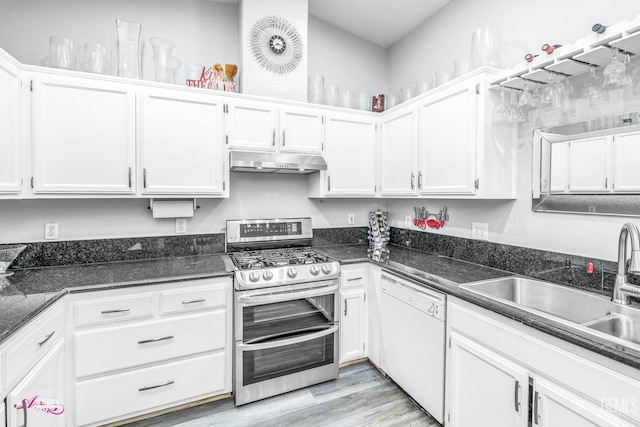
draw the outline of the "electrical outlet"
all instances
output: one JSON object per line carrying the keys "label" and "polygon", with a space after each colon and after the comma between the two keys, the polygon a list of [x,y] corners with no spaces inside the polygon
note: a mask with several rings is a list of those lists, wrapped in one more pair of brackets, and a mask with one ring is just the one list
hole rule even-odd
{"label": "electrical outlet", "polygon": [[412,221],[412,217],[409,215],[407,215],[406,214],[404,223],[405,227],[411,227]]}
{"label": "electrical outlet", "polygon": [[59,239],[58,238],[58,224],[56,223],[45,223],[45,226],[44,239],[49,240]]}
{"label": "electrical outlet", "polygon": [[187,232],[187,218],[176,218],[175,223],[175,233],[178,234],[183,234]]}
{"label": "electrical outlet", "polygon": [[353,213],[348,213],[348,217],[347,222],[348,220],[348,225],[354,225],[355,223],[355,214]]}
{"label": "electrical outlet", "polygon": [[483,240],[488,240],[488,223],[477,223],[473,222],[472,225],[472,236],[470,236],[474,239]]}

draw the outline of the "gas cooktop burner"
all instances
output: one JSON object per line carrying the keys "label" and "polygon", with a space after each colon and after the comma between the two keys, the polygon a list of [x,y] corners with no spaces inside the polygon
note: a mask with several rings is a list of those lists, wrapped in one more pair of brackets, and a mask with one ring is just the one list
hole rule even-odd
{"label": "gas cooktop burner", "polygon": [[257,251],[247,251],[232,253],[231,255],[237,268],[241,270],[259,269],[263,268],[296,265],[322,263],[332,261],[325,255],[317,253],[307,248],[291,248],[289,249],[263,250]]}

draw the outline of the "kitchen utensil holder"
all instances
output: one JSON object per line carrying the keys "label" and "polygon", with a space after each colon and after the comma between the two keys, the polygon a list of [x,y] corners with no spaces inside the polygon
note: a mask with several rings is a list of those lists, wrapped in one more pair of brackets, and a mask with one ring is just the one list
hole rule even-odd
{"label": "kitchen utensil holder", "polygon": [[414,207],[413,224],[415,227],[424,230],[428,227],[431,228],[439,229],[443,227],[449,219],[448,210],[447,206],[443,206],[443,208],[437,213],[429,212],[426,207]]}

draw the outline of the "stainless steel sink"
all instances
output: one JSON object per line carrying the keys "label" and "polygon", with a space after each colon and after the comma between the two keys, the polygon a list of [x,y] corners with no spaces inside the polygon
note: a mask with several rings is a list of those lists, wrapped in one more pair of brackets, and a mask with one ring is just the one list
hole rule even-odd
{"label": "stainless steel sink", "polygon": [[640,325],[637,320],[627,316],[613,314],[604,318],[585,324],[589,328],[593,329],[623,340],[638,344],[640,344]]}
{"label": "stainless steel sink", "polygon": [[599,319],[606,316],[611,312],[614,305],[608,297],[587,292],[547,282],[520,277],[508,277],[503,278],[465,284],[461,284],[460,287],[492,299],[518,307],[536,311],[542,314],[548,314],[579,324]]}

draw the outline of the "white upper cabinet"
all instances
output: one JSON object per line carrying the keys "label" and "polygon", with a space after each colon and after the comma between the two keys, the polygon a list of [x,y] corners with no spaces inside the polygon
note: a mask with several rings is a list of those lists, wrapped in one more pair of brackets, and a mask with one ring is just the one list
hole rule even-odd
{"label": "white upper cabinet", "polygon": [[129,85],[75,77],[38,74],[33,78],[33,179],[31,183],[35,193],[135,194],[135,93]]}
{"label": "white upper cabinet", "polygon": [[279,136],[278,117],[278,110],[270,103],[254,101],[245,101],[235,100],[228,104],[227,127],[227,131],[228,145],[230,149],[236,149],[266,151],[276,151],[278,141],[275,139]]}
{"label": "white upper cabinet", "polygon": [[370,197],[376,195],[376,118],[364,116],[360,114],[343,113],[328,116],[326,120],[326,132],[327,144],[326,151],[327,171],[313,174],[309,177],[309,196],[314,197]]}
{"label": "white upper cabinet", "polygon": [[[569,141],[565,141],[552,144],[550,148],[551,161],[550,162],[551,167],[550,172],[550,192],[564,192],[568,190],[569,184],[569,170],[568,166],[569,146]],[[548,189],[544,188],[541,190],[545,191]]]}
{"label": "white upper cabinet", "polygon": [[616,192],[640,192],[640,168],[638,162],[640,158],[640,132],[632,132],[613,136],[612,143],[612,189]]}
{"label": "white upper cabinet", "polygon": [[582,139],[569,142],[569,191],[574,192],[602,192],[609,191],[610,182],[609,177],[610,170],[609,169],[610,164],[609,155],[610,149],[609,145],[610,137],[597,137],[593,138]]}
{"label": "white upper cabinet", "polygon": [[421,134],[421,167],[422,179],[420,193],[425,194],[473,194],[475,190],[476,170],[476,143],[478,98],[480,94],[476,92],[477,84],[475,80],[470,80],[462,84],[453,86],[428,99],[420,106]]}
{"label": "white upper cabinet", "polygon": [[308,108],[301,108],[290,107],[280,109],[280,150],[284,152],[318,154],[322,154],[324,141],[324,117],[319,111]]}
{"label": "white upper cabinet", "polygon": [[146,195],[190,195],[221,196],[228,195],[226,184],[228,171],[223,140],[223,105],[218,98],[209,93],[183,92],[167,89],[145,89],[143,97],[140,118],[140,134],[142,157],[142,193]]}
{"label": "white upper cabinet", "polygon": [[0,55],[0,100],[0,149],[2,153],[0,157],[0,193],[19,193],[21,189],[20,174],[20,121],[21,104],[20,100],[21,86],[21,78],[19,68],[8,59]]}
{"label": "white upper cabinet", "polygon": [[409,109],[404,109],[384,117],[381,121],[381,139],[380,180],[381,188],[380,192],[382,196],[417,196],[419,175],[417,168],[418,134],[417,111],[412,105]]}
{"label": "white upper cabinet", "polygon": [[322,154],[323,150],[324,135],[323,116],[322,112],[313,108],[286,106],[279,106],[271,102],[235,99],[228,102],[227,127],[228,143],[229,149],[272,152],[280,151],[293,153]]}
{"label": "white upper cabinet", "polygon": [[419,128],[419,194],[424,197],[478,198],[497,199],[512,199],[516,197],[515,184],[516,144],[512,134],[500,139],[494,137],[491,124],[491,114],[493,107],[491,95],[488,91],[488,80],[494,74],[485,70],[477,70],[466,77],[458,79],[436,90],[431,94],[418,100]]}

